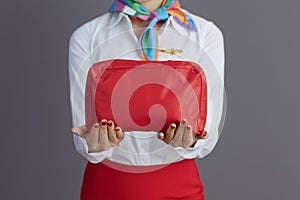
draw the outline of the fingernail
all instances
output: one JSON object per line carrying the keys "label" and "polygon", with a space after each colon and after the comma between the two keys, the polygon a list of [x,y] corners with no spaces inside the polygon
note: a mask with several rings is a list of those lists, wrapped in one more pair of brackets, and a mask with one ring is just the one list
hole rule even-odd
{"label": "fingernail", "polygon": [[163,133],[159,133],[160,140],[161,139],[165,138],[164,137],[164,134]]}
{"label": "fingernail", "polygon": [[113,122],[109,121],[107,124],[110,126],[114,125],[113,124]]}
{"label": "fingernail", "polygon": [[203,138],[204,137],[208,134],[207,133],[205,130],[202,134]]}
{"label": "fingernail", "polygon": [[104,126],[108,123],[105,121],[101,121],[101,125]]}
{"label": "fingernail", "polygon": [[96,123],[95,128],[99,128],[99,124],[97,124]]}
{"label": "fingernail", "polygon": [[191,126],[189,124],[187,127],[188,130],[191,130]]}
{"label": "fingernail", "polygon": [[176,125],[175,124],[171,124],[171,128],[174,129],[176,128]]}
{"label": "fingernail", "polygon": [[188,124],[187,123],[187,122],[184,118],[182,121],[183,126],[184,125]]}
{"label": "fingernail", "polygon": [[117,131],[120,131],[120,128],[118,127],[114,129]]}

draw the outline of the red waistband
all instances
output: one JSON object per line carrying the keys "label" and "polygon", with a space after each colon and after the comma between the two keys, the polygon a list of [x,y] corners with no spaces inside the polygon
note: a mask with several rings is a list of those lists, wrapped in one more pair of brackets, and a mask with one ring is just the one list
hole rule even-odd
{"label": "red waistband", "polygon": [[[131,173],[112,168],[101,162],[97,164],[95,164],[88,162],[85,170],[81,193],[81,200],[120,200],[118,199],[127,200],[137,199],[150,200],[171,199],[200,200],[204,200],[203,187],[196,164],[195,163],[194,159],[186,159],[184,160],[169,164],[157,170],[141,173]],[[130,166],[139,170],[147,168],[141,166]],[[131,167],[129,166],[122,166],[123,167]]]}

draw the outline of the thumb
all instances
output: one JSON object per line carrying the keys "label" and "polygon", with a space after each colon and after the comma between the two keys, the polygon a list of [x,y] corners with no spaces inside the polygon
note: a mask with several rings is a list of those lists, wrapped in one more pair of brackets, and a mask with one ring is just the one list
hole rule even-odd
{"label": "thumb", "polygon": [[163,140],[165,135],[164,134],[163,132],[158,132],[157,135],[158,139]]}
{"label": "thumb", "polygon": [[208,135],[207,131],[205,130],[200,134],[202,135],[197,135],[198,137],[198,139],[206,139]]}
{"label": "thumb", "polygon": [[85,136],[86,138],[87,133],[87,129],[85,125],[78,127],[76,126],[71,128],[71,132],[76,135],[84,138]]}

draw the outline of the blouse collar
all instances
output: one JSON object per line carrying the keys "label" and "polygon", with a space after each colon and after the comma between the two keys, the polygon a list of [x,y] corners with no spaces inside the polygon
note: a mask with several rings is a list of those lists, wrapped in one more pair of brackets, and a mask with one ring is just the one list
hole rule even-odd
{"label": "blouse collar", "polygon": [[[111,18],[110,25],[106,28],[109,30],[114,27],[121,22],[121,19],[125,18],[128,23],[132,23],[131,22],[128,15],[124,13],[120,12],[116,12],[114,13],[109,13],[111,14]],[[181,25],[173,16],[170,16],[166,22],[166,23],[163,24],[163,27],[166,28],[171,24],[176,30],[183,34],[186,34],[186,28]],[[183,9],[182,10],[183,12],[187,12]]]}

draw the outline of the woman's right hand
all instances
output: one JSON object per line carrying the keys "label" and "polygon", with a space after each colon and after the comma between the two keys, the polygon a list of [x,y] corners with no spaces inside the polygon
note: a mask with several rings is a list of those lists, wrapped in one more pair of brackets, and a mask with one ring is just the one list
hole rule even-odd
{"label": "woman's right hand", "polygon": [[88,151],[89,153],[102,151],[103,150],[108,150],[109,148],[114,146],[120,143],[124,138],[124,133],[123,133],[121,128],[119,127],[114,127],[114,125],[113,121],[104,119],[99,123],[95,123],[92,127],[90,132],[87,131],[87,127],[84,125],[85,126],[76,127],[72,127],[71,130],[74,134],[83,138],[86,140],[88,147]]}

